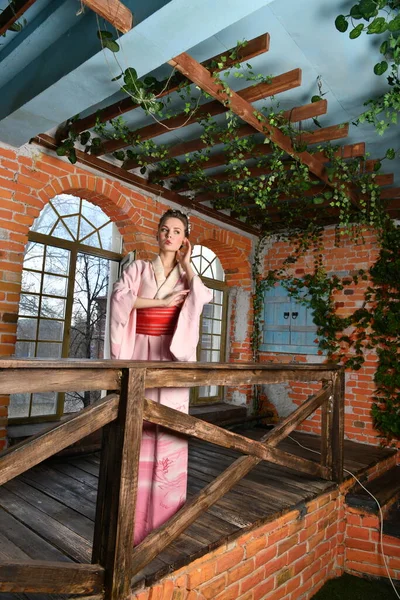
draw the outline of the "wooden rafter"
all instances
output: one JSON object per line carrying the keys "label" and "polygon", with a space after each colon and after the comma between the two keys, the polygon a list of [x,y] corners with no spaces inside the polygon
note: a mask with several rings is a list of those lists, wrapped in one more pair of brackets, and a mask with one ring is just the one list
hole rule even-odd
{"label": "wooden rafter", "polygon": [[126,33],[132,29],[133,21],[133,16],[131,11],[119,0],[81,0],[85,5],[107,21],[117,29],[123,33]]}
{"label": "wooden rafter", "polygon": [[[232,111],[244,121],[266,136],[280,148],[288,154],[308,167],[311,172],[328,185],[332,187],[337,183],[329,178],[323,162],[306,151],[298,152],[294,149],[291,139],[279,130],[279,128],[270,124],[267,119],[248,102],[232,90],[227,94],[220,83],[215,81],[207,70],[185,52],[172,59],[169,63],[213,97],[222,103],[228,103]],[[354,189],[348,185],[348,194],[353,204],[357,207],[359,206],[358,197]]]}
{"label": "wooden rafter", "polygon": [[[292,123],[320,116],[327,113],[327,100],[320,100],[320,101],[291,109],[283,113],[283,118],[291,121]],[[199,151],[204,149],[206,145],[203,139],[197,137],[197,139],[173,145],[168,148],[168,157],[171,158]],[[240,138],[257,133],[251,125],[243,125],[235,131],[235,137]],[[139,161],[143,156],[138,155],[138,158],[130,159],[126,161],[123,165],[125,169],[130,170],[139,167]],[[222,133],[214,136],[215,144],[222,143],[226,133]],[[159,158],[146,157],[146,163],[154,163],[159,161]]]}
{"label": "wooden rafter", "polygon": [[[157,195],[187,208],[196,210],[200,213],[254,235],[259,235],[258,229],[220,212],[214,209],[198,205],[186,196],[183,196],[160,185],[149,182],[145,179],[127,171],[95,156],[76,150],[76,155],[78,162],[118,179],[124,182],[138,187],[143,190]],[[41,146],[52,150],[56,150],[58,145],[55,139],[46,134],[41,134],[32,139],[31,141]]]}
{"label": "wooden rafter", "polygon": [[33,5],[36,0],[15,0],[11,3],[0,13],[0,35],[3,35],[17,20],[19,18]]}
{"label": "wooden rafter", "polygon": [[[168,131],[175,128],[180,128],[197,122],[202,119],[221,114],[229,110],[229,107],[224,105],[220,101],[214,100],[203,105],[191,116],[185,113],[181,113],[178,115],[160,122],[156,122],[140,129],[131,132],[131,136],[127,136],[127,141],[121,139],[108,141],[102,144],[102,154],[108,154],[130,145],[134,140],[139,139],[143,141],[151,139]],[[268,83],[263,82],[250,86],[239,91],[237,95],[246,102],[249,103],[275,95],[301,85],[301,69],[296,69],[275,77]]]}
{"label": "wooden rafter", "polygon": [[[236,53],[236,47],[225,51],[201,63],[212,72],[218,72],[230,67],[234,64],[244,62],[249,60],[268,51],[270,42],[270,35],[266,33],[251,40],[237,52],[237,57],[234,59],[229,58],[229,54]],[[140,106],[134,103],[130,97],[128,97],[84,118],[77,120],[72,124],[71,129],[76,133],[80,133],[93,127],[98,119],[103,122],[116,118]],[[188,82],[187,78],[177,73],[172,83],[168,84],[168,80],[161,82],[160,86],[162,90],[156,97],[161,98],[177,90],[183,84]],[[222,62],[223,66],[218,66],[224,56],[226,60]],[[61,132],[60,137],[65,136],[65,129]]]}
{"label": "wooden rafter", "polygon": [[[349,127],[347,123],[346,125],[332,126],[319,129],[314,132],[300,133],[296,139],[300,142],[310,144],[325,142],[343,138],[348,136]],[[167,177],[160,177],[166,179],[177,177],[181,174],[198,169],[206,169],[215,168],[227,164],[228,157],[226,151],[210,157],[208,161],[198,161],[197,163],[183,166],[179,172],[169,173]],[[265,156],[271,154],[272,148],[266,144],[261,143],[255,145],[251,151],[243,154],[242,160],[255,159],[261,156]]]}

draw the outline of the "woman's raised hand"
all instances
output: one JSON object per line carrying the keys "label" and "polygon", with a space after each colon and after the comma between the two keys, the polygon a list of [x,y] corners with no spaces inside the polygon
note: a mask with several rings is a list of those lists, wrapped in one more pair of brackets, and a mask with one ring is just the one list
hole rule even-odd
{"label": "woman's raised hand", "polygon": [[186,296],[189,292],[189,290],[180,290],[182,291],[172,293],[163,300],[163,306],[166,307],[180,306],[184,301],[186,297]]}
{"label": "woman's raised hand", "polygon": [[190,267],[190,263],[192,251],[192,248],[189,239],[185,238],[181,247],[176,254],[176,258],[179,264],[186,270]]}

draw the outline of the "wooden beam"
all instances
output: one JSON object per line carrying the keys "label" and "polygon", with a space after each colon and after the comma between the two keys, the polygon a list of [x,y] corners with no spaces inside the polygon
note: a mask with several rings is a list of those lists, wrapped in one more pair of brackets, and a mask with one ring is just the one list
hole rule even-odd
{"label": "wooden beam", "polygon": [[[150,183],[145,179],[129,172],[106,161],[80,151],[76,150],[77,161],[81,163],[117,179],[163,198],[171,201],[181,206],[195,210],[200,213],[253,235],[259,236],[259,230],[237,219],[231,217],[211,208],[200,206],[188,198],[155,183]],[[54,139],[46,134],[40,134],[31,140],[37,144],[55,151],[58,145]]]}
{"label": "wooden beam", "polygon": [[[118,413],[119,395],[111,394],[87,407],[77,414],[71,415],[61,422],[51,426],[46,430],[30,438],[26,441],[3,452],[0,457],[0,486],[70,445],[99,429],[116,418]],[[49,373],[45,371],[37,371],[45,379]],[[47,389],[51,389],[51,385],[47,385]]]}
{"label": "wooden beam", "polygon": [[120,600],[129,598],[131,578],[135,512],[139,470],[139,458],[142,435],[145,368],[124,369],[122,375],[118,418],[103,429],[102,450],[100,468],[92,562],[101,564],[105,570],[105,599],[110,600]]}
{"label": "wooden beam", "polygon": [[390,188],[382,190],[381,190],[380,194],[380,198],[384,200],[387,200],[400,198],[400,187],[395,187],[397,188]]}
{"label": "wooden beam", "polygon": [[123,33],[126,33],[132,29],[133,23],[133,19],[132,12],[119,0],[81,0],[85,5],[107,21],[114,27]]}
{"label": "wooden beam", "polygon": [[[202,105],[198,108],[193,115],[182,113],[172,118],[157,122],[131,132],[127,141],[123,140],[110,140],[103,143],[101,154],[108,154],[130,145],[137,138],[143,141],[153,138],[165,133],[171,129],[180,128],[187,126],[207,117],[221,114],[228,111],[230,107],[223,105],[220,100],[215,100]],[[243,89],[237,92],[238,97],[249,103],[298,87],[301,83],[301,69],[296,69],[273,78],[270,83],[261,82]],[[208,74],[212,77],[208,71],[204,69]]]}
{"label": "wooden beam", "polygon": [[[366,150],[365,147],[365,142],[361,143],[357,143],[348,145],[338,148],[335,152],[336,157],[345,159],[359,157],[365,155]],[[313,155],[324,162],[329,162],[329,158],[324,151],[318,151]]]}
{"label": "wooden beam", "polygon": [[3,35],[17,20],[19,18],[33,5],[36,0],[15,0],[9,3],[7,7],[0,14],[0,35]]}
{"label": "wooden beam", "polygon": [[[229,58],[229,55],[237,51],[236,47],[227,50],[201,63],[212,72],[220,72],[230,67],[234,64],[243,62],[269,51],[270,37],[267,33],[248,41],[238,52],[236,60]],[[71,128],[76,134],[93,127],[98,119],[102,122],[108,121],[139,107],[139,105],[134,103],[130,97],[128,97],[84,118],[78,120],[72,124]],[[169,85],[167,79],[159,83],[161,91],[156,97],[161,98],[175,91],[184,84],[188,82],[187,78],[178,73],[173,78]],[[226,58],[222,67],[218,67],[223,57]],[[59,135],[60,139],[64,138],[62,130]]]}
{"label": "wooden beam", "polygon": [[263,444],[222,428],[189,415],[184,414],[175,410],[149,400],[145,400],[143,418],[147,421],[167,428],[173,431],[184,434],[227,448],[277,464],[319,477],[328,478],[329,474],[328,470],[316,463],[273,448],[269,448]]}
{"label": "wooden beam", "polygon": [[[297,159],[303,164],[307,166],[311,172],[328,185],[333,187],[335,182],[330,180],[327,174],[323,163],[306,151],[300,152],[295,151],[291,139],[276,127],[270,124],[263,114],[256,110],[251,104],[241,97],[235,92],[231,90],[228,95],[221,84],[215,81],[211,74],[196,61],[186,53],[183,53],[169,61],[170,65],[174,66],[182,73],[205,91],[222,103],[228,103],[232,111],[243,120],[265,135],[280,148],[291,156]],[[359,208],[359,203],[357,195],[352,187],[348,185],[347,192],[352,203]]]}
{"label": "wooden beam", "polygon": [[[308,132],[299,134],[296,139],[300,142],[311,144],[324,142],[347,137],[349,129],[349,124],[333,126],[319,129],[314,132]],[[200,169],[205,170],[218,167],[227,164],[228,152],[224,152],[211,156],[208,161],[199,161],[195,164],[185,165],[184,162],[180,172],[171,173],[164,177],[156,171],[151,172],[152,179],[157,176],[161,179],[169,179],[178,177],[182,174]],[[271,154],[272,150],[269,144],[260,143],[255,145],[250,152],[243,154],[242,160],[256,159],[260,156]],[[259,174],[263,174],[262,170]]]}
{"label": "wooden beam", "polygon": [[[292,123],[326,114],[327,110],[327,100],[322,100],[315,103],[310,103],[303,106],[293,108],[283,113],[283,118],[288,120]],[[168,158],[171,158],[190,153],[202,150],[208,145],[200,138],[194,140],[173,145],[168,148]],[[241,138],[246,136],[253,135],[257,133],[251,125],[244,125],[235,130],[235,137]],[[138,158],[125,161],[123,167],[128,170],[139,167],[139,159],[145,155],[138,155]],[[226,132],[214,136],[215,144],[221,143],[226,136]],[[159,158],[146,157],[146,162],[151,163],[159,162]]]}
{"label": "wooden beam", "polygon": [[2,560],[0,564],[0,592],[24,592],[58,594],[91,594],[103,592],[104,570],[99,564],[90,565],[61,562],[32,560],[28,562],[18,561]]}
{"label": "wooden beam", "polygon": [[[138,572],[159,554],[164,547],[175,539],[204,512],[224,495],[262,460],[252,456],[242,456],[231,464],[226,470],[187,502],[182,509],[171,518],[167,523],[148,535],[133,551],[134,575]],[[296,428],[296,426],[311,414],[326,401],[332,390],[331,384],[309,399],[287,417],[268,434],[261,438],[261,443],[266,442],[269,448],[275,447]]]}

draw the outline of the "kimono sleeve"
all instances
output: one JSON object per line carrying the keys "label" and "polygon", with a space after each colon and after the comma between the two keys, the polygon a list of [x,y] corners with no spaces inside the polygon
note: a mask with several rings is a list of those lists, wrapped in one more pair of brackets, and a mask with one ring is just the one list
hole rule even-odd
{"label": "kimono sleeve", "polygon": [[205,304],[211,301],[213,295],[212,291],[204,285],[199,276],[193,276],[190,286],[190,292],[186,298],[179,315],[178,322],[170,346],[170,351],[177,361],[196,361],[196,350],[199,338],[199,322],[201,313]]}
{"label": "kimono sleeve", "polygon": [[111,350],[111,358],[116,359],[130,359],[133,353],[135,341],[136,321],[136,312],[133,307],[138,295],[142,275],[139,261],[135,261],[130,266],[126,268],[121,277],[114,285],[110,305],[110,328]]}

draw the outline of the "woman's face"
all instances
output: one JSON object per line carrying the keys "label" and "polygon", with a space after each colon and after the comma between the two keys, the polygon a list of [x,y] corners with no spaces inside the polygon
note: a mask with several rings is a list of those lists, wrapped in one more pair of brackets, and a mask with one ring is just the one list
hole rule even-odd
{"label": "woman's face", "polygon": [[158,241],[160,250],[175,252],[180,249],[181,246],[185,239],[185,234],[184,225],[180,219],[172,217],[169,217],[160,228],[158,232]]}

